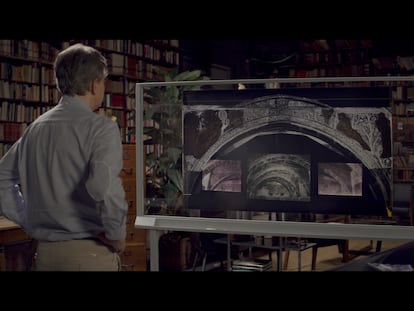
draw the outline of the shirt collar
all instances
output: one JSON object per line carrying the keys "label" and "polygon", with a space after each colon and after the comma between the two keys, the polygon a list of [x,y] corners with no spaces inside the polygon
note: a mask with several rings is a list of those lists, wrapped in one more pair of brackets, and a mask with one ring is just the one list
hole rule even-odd
{"label": "shirt collar", "polygon": [[63,95],[59,103],[60,104],[67,104],[74,108],[81,109],[87,111],[92,112],[91,108],[90,107],[86,102],[81,100],[79,97],[75,96]]}

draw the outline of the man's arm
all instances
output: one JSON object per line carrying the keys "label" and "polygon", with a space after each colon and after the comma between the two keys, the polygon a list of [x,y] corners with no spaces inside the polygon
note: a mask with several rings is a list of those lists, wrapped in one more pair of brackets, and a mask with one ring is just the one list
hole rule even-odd
{"label": "man's arm", "polygon": [[25,227],[24,202],[19,185],[19,177],[17,167],[17,156],[20,139],[19,139],[0,160],[0,213],[23,228]]}
{"label": "man's arm", "polygon": [[[128,206],[125,198],[125,194],[121,179],[119,176],[123,164],[122,155],[122,147],[119,130],[116,123],[112,121],[102,127],[97,139],[94,143],[92,155],[89,165],[89,175],[85,185],[88,192],[95,201],[100,211],[101,218],[104,229],[105,237],[108,241],[119,241],[126,238],[126,217]],[[116,244],[119,242],[110,242]]]}

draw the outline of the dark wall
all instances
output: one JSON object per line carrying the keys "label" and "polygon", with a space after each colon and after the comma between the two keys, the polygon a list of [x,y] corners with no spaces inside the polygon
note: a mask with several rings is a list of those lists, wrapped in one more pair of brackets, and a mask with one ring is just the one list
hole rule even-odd
{"label": "dark wall", "polygon": [[214,64],[229,67],[231,74],[231,78],[249,78],[249,53],[250,41],[246,40],[180,40],[181,56],[181,62],[182,70],[188,70],[201,69],[206,75],[210,76],[211,65]]}
{"label": "dark wall", "polygon": [[[222,65],[230,68],[231,72],[231,78],[235,79],[252,78],[269,78],[280,61],[296,53],[301,53],[303,48],[304,42],[312,42],[312,40],[305,41],[295,40],[223,40],[180,40],[181,54],[181,62],[182,70],[202,69],[205,75],[210,75],[210,69],[212,64]],[[384,40],[372,40],[372,57],[393,57],[414,55],[414,39],[388,39]],[[327,40],[331,46],[335,46],[334,40]],[[291,61],[295,61],[292,57]]]}

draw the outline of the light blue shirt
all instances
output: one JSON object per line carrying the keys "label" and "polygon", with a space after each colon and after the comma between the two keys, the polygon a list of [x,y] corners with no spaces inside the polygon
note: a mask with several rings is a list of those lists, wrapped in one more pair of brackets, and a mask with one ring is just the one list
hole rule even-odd
{"label": "light blue shirt", "polygon": [[126,237],[126,224],[127,204],[124,190],[119,174],[122,168],[122,144],[117,123],[108,118],[94,113],[87,104],[76,97],[63,96],[57,106],[38,117],[26,130],[22,136],[9,150],[0,161],[0,211],[4,216],[20,225],[32,237],[39,240],[58,241],[91,237],[105,231],[107,239],[116,240]]}

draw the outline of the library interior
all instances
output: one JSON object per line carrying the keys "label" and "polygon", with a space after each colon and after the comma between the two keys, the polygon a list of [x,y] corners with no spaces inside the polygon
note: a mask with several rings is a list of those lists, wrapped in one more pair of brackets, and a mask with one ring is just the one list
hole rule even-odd
{"label": "library interior", "polygon": [[[311,271],[412,271],[414,267],[414,141],[414,40],[337,40],[320,38],[303,40],[214,40],[144,39],[26,40],[14,39],[0,40],[0,159],[4,156],[34,120],[57,104],[60,96],[54,80],[53,63],[58,52],[75,43],[81,42],[96,48],[105,56],[109,69],[103,102],[96,113],[117,123],[122,143],[123,165],[120,174],[128,206],[125,250],[120,254],[121,272],[180,271],[186,272],[217,271],[230,272]],[[30,271],[36,251],[37,242],[21,228],[0,213],[0,271]]]}

